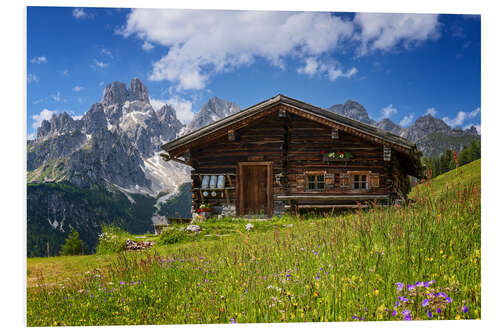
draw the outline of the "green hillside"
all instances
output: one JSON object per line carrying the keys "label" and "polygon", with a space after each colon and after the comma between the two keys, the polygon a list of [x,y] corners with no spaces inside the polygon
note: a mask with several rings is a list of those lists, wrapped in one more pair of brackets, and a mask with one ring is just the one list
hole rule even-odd
{"label": "green hillside", "polygon": [[[398,320],[481,319],[481,236],[480,161],[476,161],[417,186],[412,193],[413,202],[405,206],[383,207],[339,213],[332,216],[307,216],[275,218],[265,227],[266,221],[257,222],[254,231],[245,231],[246,220],[211,221],[201,225],[204,231],[199,234],[187,234],[178,226],[160,237],[148,235],[143,239],[156,240],[157,244],[149,251],[73,257],[28,259],[27,326],[229,323]],[[45,281],[42,276],[52,277]]]}

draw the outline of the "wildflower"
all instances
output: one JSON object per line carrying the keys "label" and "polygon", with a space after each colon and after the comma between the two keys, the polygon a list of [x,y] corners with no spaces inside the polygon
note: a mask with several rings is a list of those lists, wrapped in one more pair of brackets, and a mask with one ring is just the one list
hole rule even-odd
{"label": "wildflower", "polygon": [[441,308],[437,308],[436,312],[439,314],[443,313],[442,312]]}
{"label": "wildflower", "polygon": [[437,297],[448,298],[448,295],[442,292],[440,292],[436,293],[436,295]]}
{"label": "wildflower", "polygon": [[411,284],[409,284],[408,286],[407,284],[407,289],[410,291],[415,290],[415,286]]}
{"label": "wildflower", "polygon": [[427,315],[429,318],[433,318],[433,315],[431,311],[429,311],[428,310]]}
{"label": "wildflower", "polygon": [[124,281],[120,281],[119,283],[120,285],[124,285],[126,283]]}
{"label": "wildflower", "polygon": [[400,291],[404,288],[404,284],[400,282],[398,282],[396,283],[397,287],[397,290]]}
{"label": "wildflower", "polygon": [[407,310],[403,310],[402,313],[404,316],[407,316],[411,314],[411,310],[405,309]]}
{"label": "wildflower", "polygon": [[393,317],[397,315],[397,311],[395,310],[393,310],[392,315]]}
{"label": "wildflower", "polygon": [[411,321],[412,319],[411,315],[408,315],[404,317],[404,320],[407,321]]}
{"label": "wildflower", "polygon": [[318,255],[318,252],[315,250],[313,250],[314,254],[317,255]]}
{"label": "wildflower", "polygon": [[232,318],[231,317],[230,321],[232,324],[236,324],[237,323],[236,319]]}
{"label": "wildflower", "polygon": [[422,303],[422,306],[425,307],[429,305],[429,300],[428,299],[424,299]]}
{"label": "wildflower", "polygon": [[450,303],[453,301],[450,297],[447,297],[445,300],[445,302]]}
{"label": "wildflower", "polygon": [[424,286],[424,283],[419,281],[420,282],[416,282],[415,285],[416,287],[420,287]]}
{"label": "wildflower", "polygon": [[465,304],[462,308],[462,312],[465,313],[469,312],[468,311],[468,308]]}
{"label": "wildflower", "polygon": [[400,302],[398,301],[395,302],[395,307],[399,306],[400,304]]}
{"label": "wildflower", "polygon": [[399,296],[398,299],[403,302],[407,302],[409,299],[403,296]]}

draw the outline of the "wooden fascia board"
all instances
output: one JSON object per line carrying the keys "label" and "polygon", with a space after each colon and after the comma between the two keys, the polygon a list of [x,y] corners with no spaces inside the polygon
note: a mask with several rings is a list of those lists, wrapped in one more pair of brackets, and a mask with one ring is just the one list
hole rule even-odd
{"label": "wooden fascia board", "polygon": [[227,136],[227,131],[232,130],[236,131],[241,128],[245,127],[251,123],[272,113],[276,111],[277,113],[277,109],[275,109],[276,103],[268,106],[264,109],[232,123],[229,123],[225,126],[218,128],[195,139],[189,141],[185,143],[180,146],[173,149],[169,152],[171,156],[179,156],[185,151],[199,145],[201,140],[203,144],[214,141],[222,137]]}
{"label": "wooden fascia board", "polygon": [[314,114],[306,110],[301,109],[295,106],[286,103],[282,103],[287,107],[287,111],[297,115],[331,127],[333,127],[344,131],[364,138],[369,140],[374,141],[380,144],[385,144],[390,146],[394,148],[399,151],[409,155],[411,154],[411,147],[403,146],[397,143],[392,142],[381,138],[354,127],[344,124],[339,123],[327,118],[320,115]]}

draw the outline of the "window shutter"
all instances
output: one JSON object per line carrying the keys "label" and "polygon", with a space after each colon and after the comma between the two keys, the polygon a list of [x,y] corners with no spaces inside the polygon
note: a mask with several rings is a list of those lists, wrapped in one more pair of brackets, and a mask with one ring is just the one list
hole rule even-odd
{"label": "window shutter", "polygon": [[351,182],[350,175],[346,173],[341,173],[339,177],[340,179],[340,187],[343,188],[350,188]]}
{"label": "window shutter", "polygon": [[377,173],[371,173],[369,176],[369,183],[371,188],[378,188],[380,186],[379,181],[379,174]]}
{"label": "window shutter", "polygon": [[326,190],[330,190],[334,188],[334,174],[325,174],[325,188]]}
{"label": "window shutter", "polygon": [[304,191],[304,183],[305,179],[304,174],[296,174],[296,183],[297,191]]}

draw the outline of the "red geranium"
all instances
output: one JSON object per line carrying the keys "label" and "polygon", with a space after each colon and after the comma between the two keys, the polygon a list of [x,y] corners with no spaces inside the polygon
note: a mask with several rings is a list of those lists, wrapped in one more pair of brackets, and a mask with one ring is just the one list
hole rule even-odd
{"label": "red geranium", "polygon": [[324,150],[321,151],[322,154],[326,154],[326,151]]}

